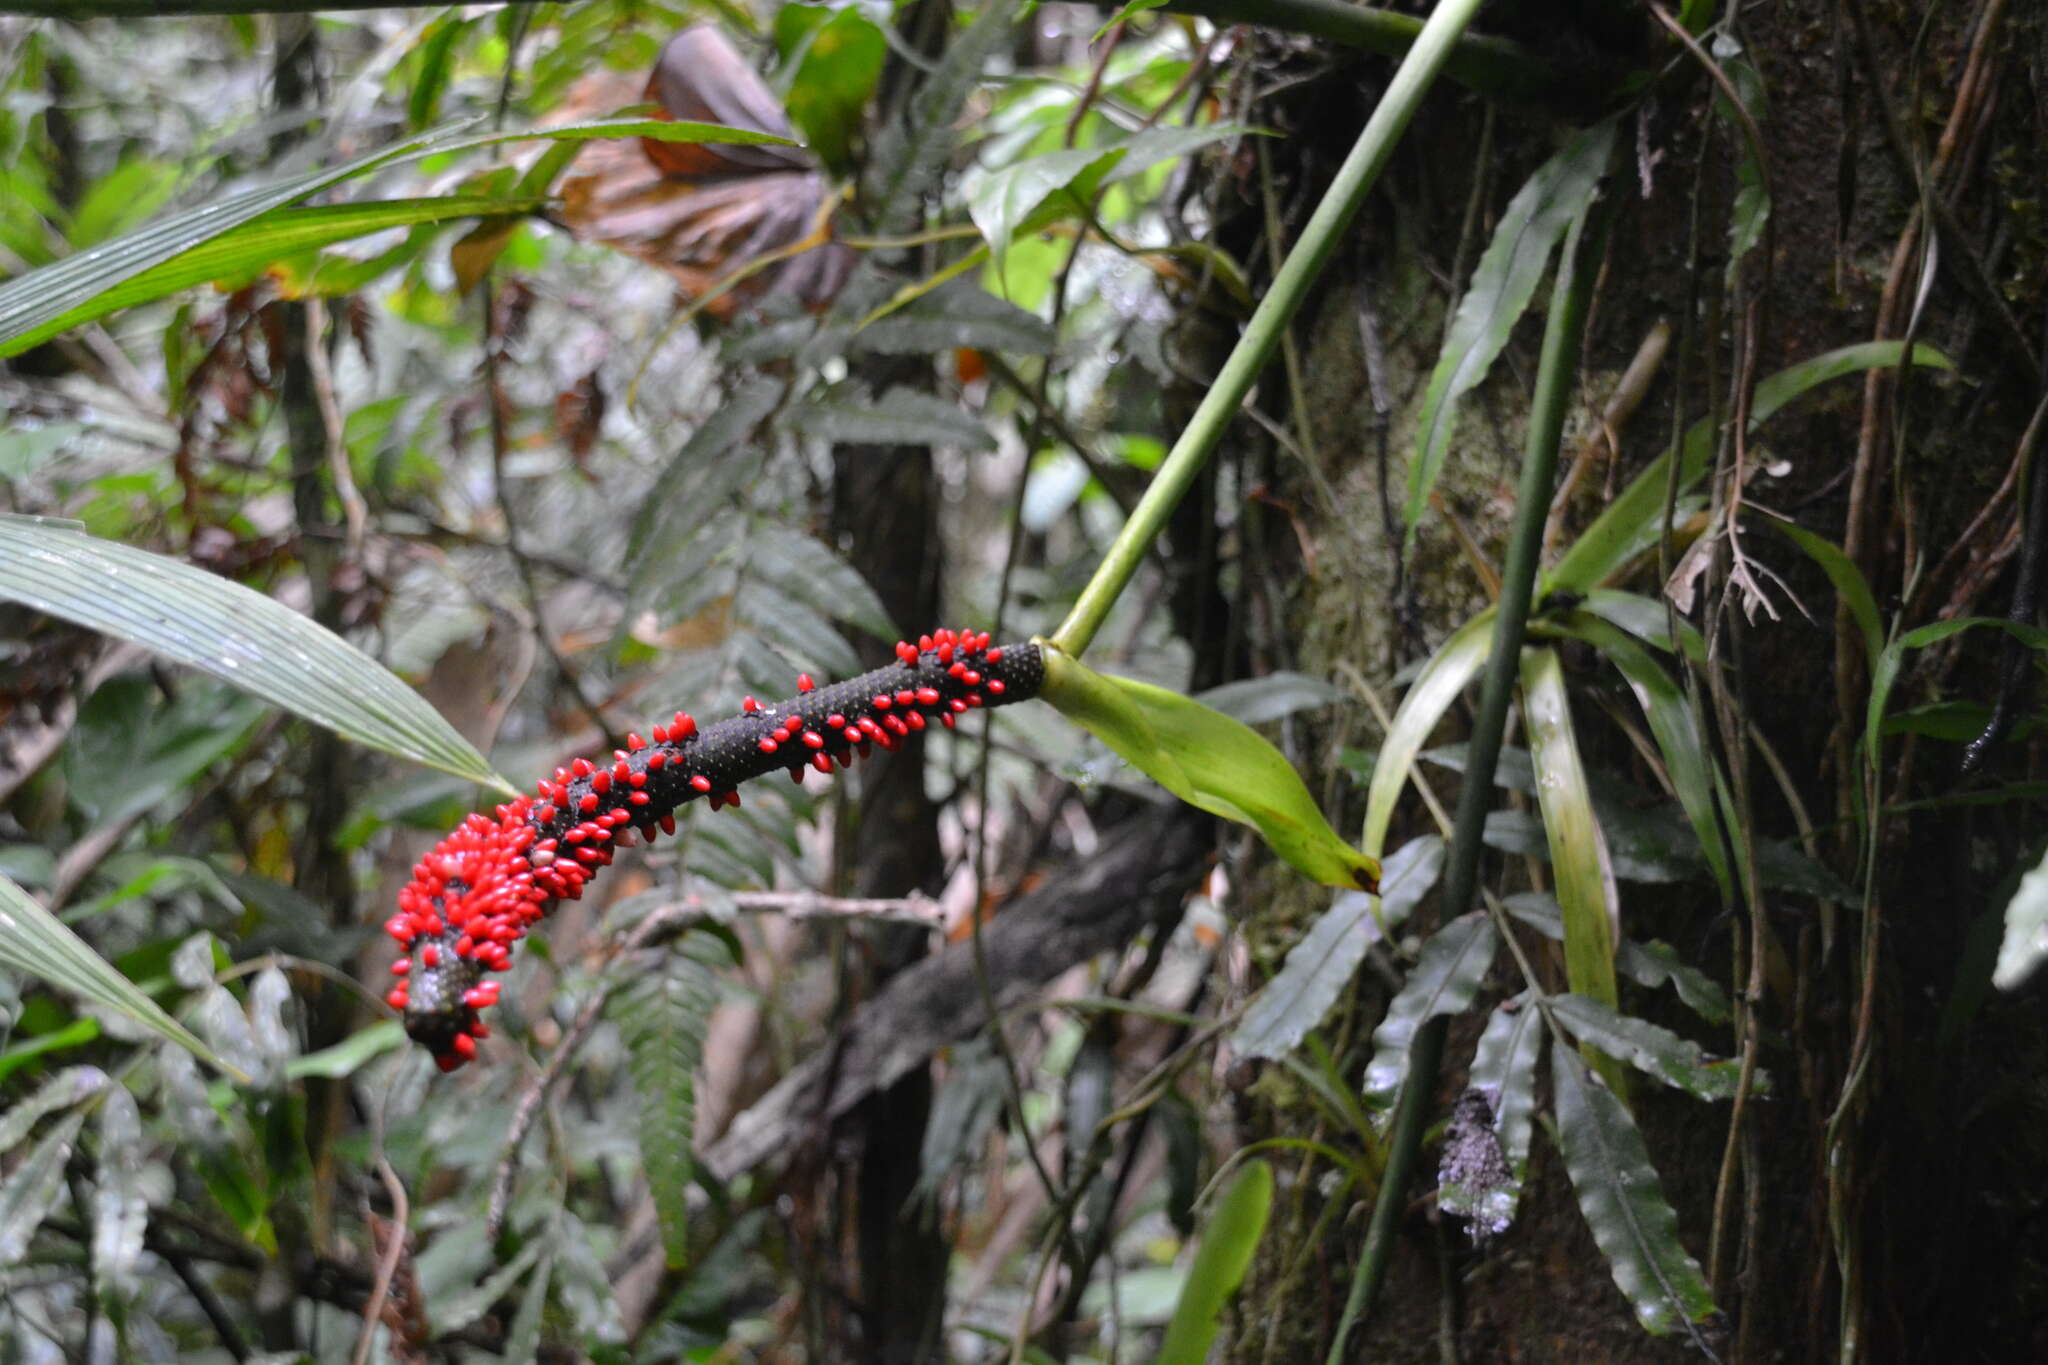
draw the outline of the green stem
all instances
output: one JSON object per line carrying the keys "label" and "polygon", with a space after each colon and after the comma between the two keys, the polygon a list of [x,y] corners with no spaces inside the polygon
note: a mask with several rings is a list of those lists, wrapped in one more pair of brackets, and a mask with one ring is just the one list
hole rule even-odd
{"label": "green stem", "polygon": [[1366,125],[1203,400],[1051,643],[1072,657],[1081,657],[1164,525],[1201,470],[1277,346],[1286,327],[1325,266],[1462,33],[1480,6],[1481,0],[1441,0],[1415,40]]}
{"label": "green stem", "polygon": [[[1403,57],[1417,41],[1425,25],[1410,15],[1363,7],[1345,0],[1167,0],[1164,11],[1204,17],[1220,23],[1245,23],[1326,39],[1332,42],[1389,57]],[[1551,61],[1518,42],[1490,36],[1464,35],[1454,42],[1442,73],[1448,78],[1482,95],[1537,101],[1565,93],[1566,78]]]}
{"label": "green stem", "polygon": [[[1499,608],[1478,711],[1468,746],[1441,905],[1445,923],[1465,913],[1473,901],[1477,886],[1484,828],[1508,710],[1515,686],[1566,413],[1574,389],[1577,364],[1607,218],[1597,202],[1574,226],[1561,254],[1531,407],[1514,524],[1503,573]],[[1437,1084],[1449,1018],[1438,1014],[1419,1027],[1411,1044],[1408,1076],[1398,1101],[1383,1179],[1366,1240],[1328,1361],[1333,1365],[1345,1359],[1346,1337],[1370,1306],[1382,1281]]]}
{"label": "green stem", "polygon": [[[0,0],[0,13],[77,20],[104,18],[140,19],[179,16],[346,11],[394,7],[391,0]],[[400,0],[395,7],[425,7],[428,0],[418,0],[410,6]],[[545,3],[567,3],[567,0],[541,0]]]}

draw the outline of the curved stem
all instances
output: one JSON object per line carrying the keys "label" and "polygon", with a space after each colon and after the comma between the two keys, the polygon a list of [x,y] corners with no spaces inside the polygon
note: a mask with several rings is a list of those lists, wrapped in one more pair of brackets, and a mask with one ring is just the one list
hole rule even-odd
{"label": "curved stem", "polygon": [[1084,652],[1154,540],[1206,462],[1276,348],[1288,324],[1327,263],[1413,115],[1479,7],[1481,0],[1441,0],[1420,30],[1382,98],[1202,402],[1052,641],[1072,658]]}
{"label": "curved stem", "polygon": [[[1485,820],[1525,633],[1566,410],[1573,391],[1584,326],[1598,272],[1606,215],[1597,203],[1574,226],[1561,254],[1530,412],[1527,441],[1494,635],[1463,775],[1440,912],[1445,922],[1465,913],[1476,893]],[[1419,1026],[1411,1044],[1408,1075],[1398,1102],[1384,1177],[1354,1281],[1327,1360],[1333,1365],[1344,1360],[1347,1335],[1371,1305],[1389,1260],[1396,1222],[1421,1144],[1442,1058],[1449,1016],[1437,1015]]]}

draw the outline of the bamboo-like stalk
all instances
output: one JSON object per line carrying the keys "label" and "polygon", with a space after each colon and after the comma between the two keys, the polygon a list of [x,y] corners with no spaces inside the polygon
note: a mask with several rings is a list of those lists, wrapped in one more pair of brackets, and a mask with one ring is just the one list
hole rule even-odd
{"label": "bamboo-like stalk", "polygon": [[[1445,923],[1467,912],[1476,893],[1485,822],[1509,706],[1515,687],[1566,412],[1573,392],[1584,327],[1597,275],[1606,215],[1598,203],[1574,227],[1561,255],[1530,413],[1526,447],[1492,646],[1483,680],[1479,709],[1468,745],[1440,910]],[[1418,1027],[1411,1045],[1408,1075],[1396,1106],[1384,1177],[1361,1256],[1328,1359],[1330,1365],[1344,1361],[1347,1336],[1372,1303],[1384,1273],[1441,1069],[1448,1016],[1438,1015]]]}
{"label": "bamboo-like stalk", "polygon": [[1420,30],[1385,93],[1201,403],[1052,641],[1073,658],[1084,652],[1153,542],[1228,428],[1314,282],[1318,279],[1414,114],[1480,6],[1480,0],[1441,0]]}

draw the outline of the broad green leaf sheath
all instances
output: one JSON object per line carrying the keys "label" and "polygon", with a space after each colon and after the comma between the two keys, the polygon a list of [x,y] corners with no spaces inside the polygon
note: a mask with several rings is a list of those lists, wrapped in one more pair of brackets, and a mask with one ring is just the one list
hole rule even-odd
{"label": "broad green leaf sheath", "polygon": [[1346,844],[1327,823],[1290,762],[1248,726],[1185,696],[1133,680],[1097,674],[1041,639],[1046,676],[1039,696],[1108,745],[1113,751],[1192,806],[1254,828],[1277,855],[1303,874],[1323,884],[1349,889],[1377,889],[1380,864]]}

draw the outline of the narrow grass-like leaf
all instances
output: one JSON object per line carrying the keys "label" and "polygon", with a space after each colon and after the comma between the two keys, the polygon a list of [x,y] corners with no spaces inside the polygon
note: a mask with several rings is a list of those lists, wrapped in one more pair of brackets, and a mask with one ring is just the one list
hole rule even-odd
{"label": "narrow grass-like leaf", "polygon": [[[1758,244],[1773,209],[1762,162],[1763,149],[1750,140],[1744,123],[1724,93],[1715,94],[1716,113],[1731,125],[1731,139],[1739,150],[1736,167],[1737,190],[1730,214],[1728,267],[1731,279],[1746,255]],[[1763,80],[1752,59],[1732,36],[1724,33],[1713,39],[1712,55],[1720,65],[1750,122],[1760,126],[1764,122],[1767,101]]]}
{"label": "narrow grass-like leaf", "polygon": [[1873,670],[1865,722],[1865,762],[1875,763],[1890,694],[1908,652],[1936,643],[1960,632],[1981,627],[2003,631],[2038,653],[2048,653],[2048,631],[2003,618],[1970,617],[1939,621],[1905,632],[1884,647]]}
{"label": "narrow grass-like leaf", "polygon": [[57,334],[135,304],[152,300],[198,285],[219,282],[234,288],[255,278],[282,258],[393,228],[444,222],[459,218],[523,214],[541,206],[540,199],[508,200],[477,196],[452,196],[444,198],[404,199],[331,206],[275,209],[98,293],[88,301],[0,344],[0,357],[17,354]]}
{"label": "narrow grass-like leaf", "polygon": [[1675,791],[1726,903],[1732,903],[1734,887],[1717,813],[1712,769],[1690,705],[1674,679],[1636,638],[1588,612],[1576,612],[1558,624],[1560,630],[1596,647],[1621,671],[1645,716]]}
{"label": "narrow grass-like leaf", "polygon": [[539,1360],[539,1340],[555,1262],[553,1244],[542,1257],[523,1291],[519,1305],[506,1336],[503,1357],[507,1362]]}
{"label": "narrow grass-like leaf", "polygon": [[1243,1056],[1276,1059],[1292,1051],[1323,1018],[1373,942],[1378,941],[1382,924],[1390,927],[1403,921],[1442,873],[1444,840],[1433,835],[1414,839],[1387,857],[1382,872],[1378,915],[1374,913],[1372,894],[1361,891],[1342,892],[1291,949],[1282,968],[1249,1004],[1230,1041]]}
{"label": "narrow grass-like leaf", "polygon": [[1471,1004],[1499,946],[1496,930],[1485,911],[1474,911],[1449,922],[1424,943],[1416,965],[1401,990],[1395,995],[1373,1037],[1375,1052],[1365,1074],[1363,1090],[1367,1101],[1384,1112],[1389,1110],[1409,1072],[1410,1045],[1418,1028],[1431,1017],[1459,1013]]}
{"label": "narrow grass-like leaf", "polygon": [[53,1126],[22,1161],[0,1183],[0,1270],[19,1263],[28,1251],[30,1242],[63,1193],[65,1168],[85,1115],[75,1111]]}
{"label": "narrow grass-like leaf", "polygon": [[146,647],[200,670],[364,745],[511,793],[512,789],[468,742],[412,689],[351,644],[265,595],[177,560],[27,518],[0,516],[0,597]]}
{"label": "narrow grass-like leaf", "polygon": [[225,1064],[196,1037],[117,971],[69,928],[7,878],[0,876],[0,963],[115,1012],[187,1048],[206,1062],[246,1082],[248,1077]]}
{"label": "narrow grass-like leaf", "polygon": [[1442,351],[1425,392],[1409,474],[1405,541],[1410,547],[1448,454],[1460,398],[1484,378],[1534,297],[1556,247],[1593,198],[1612,151],[1616,124],[1610,119],[1580,133],[1530,177],[1505,209],[1446,333]]}
{"label": "narrow grass-like leaf", "polygon": [[1521,1182],[1525,1177],[1534,1124],[1537,1065],[1545,1032],[1542,1014],[1526,991],[1494,1008],[1477,1044],[1468,1083],[1486,1095],[1493,1107],[1494,1127],[1513,1182],[1507,1187],[1504,1214],[1510,1221],[1514,1214]]}
{"label": "narrow grass-like leaf", "polygon": [[1620,938],[1618,894],[1610,859],[1576,743],[1561,665],[1555,650],[1534,648],[1523,651],[1521,672],[1525,725],[1529,734],[1536,793],[1550,850],[1558,902],[1563,912],[1566,971],[1572,990],[1612,1005],[1618,998],[1614,967],[1615,947]]}
{"label": "narrow grass-like leaf", "polygon": [[1786,537],[1822,570],[1848,607],[1864,643],[1867,669],[1874,672],[1884,645],[1884,628],[1874,597],[1864,576],[1852,560],[1835,544],[1767,510],[1759,509],[1765,524]]}
{"label": "narrow grass-like leaf", "polygon": [[552,1252],[554,1243],[548,1238],[536,1238],[527,1242],[511,1259],[473,1287],[460,1293],[435,1300],[430,1299],[427,1305],[434,1334],[440,1337],[446,1337],[476,1323],[498,1303],[541,1257],[544,1252]]}
{"label": "narrow grass-like leaf", "polygon": [[1368,855],[1377,856],[1382,849],[1391,818],[1417,757],[1440,721],[1484,663],[1490,652],[1496,612],[1489,606],[1462,625],[1439,647],[1407,691],[1382,743],[1369,787],[1362,846]]}
{"label": "narrow grass-like leaf", "polygon": [[2002,990],[2014,990],[2029,980],[2048,956],[2048,854],[2043,860],[2024,874],[2004,911],[2004,931],[1992,977],[1992,982]]}
{"label": "narrow grass-like leaf", "polygon": [[524,139],[580,141],[599,138],[642,137],[665,141],[772,143],[789,145],[788,140],[748,129],[664,120],[630,119],[568,124],[546,129],[477,133],[447,129],[403,141],[336,166],[230,194],[196,208],[164,218],[110,242],[83,251],[0,284],[0,356],[14,353],[14,342],[67,313],[90,304],[96,296],[231,229],[376,168],[425,156]]}
{"label": "narrow grass-like leaf", "polygon": [[1297,870],[1321,883],[1346,889],[1373,889],[1381,872],[1378,862],[1350,847],[1331,829],[1295,769],[1275,747],[1248,727],[1186,696],[1133,680],[1094,673],[1046,642],[1040,642],[1046,670],[1040,697],[1107,744],[1116,753],[1192,806],[1254,828],[1273,851]]}
{"label": "narrow grass-like leaf", "polygon": [[343,1080],[379,1055],[404,1047],[408,1041],[398,1020],[387,1019],[364,1027],[332,1046],[291,1058],[282,1069],[286,1080],[295,1080],[311,1077]]}
{"label": "narrow grass-like leaf", "polygon": [[694,1173],[695,1082],[706,1027],[718,996],[718,968],[731,962],[722,939],[710,934],[692,933],[656,969],[645,971],[632,987],[615,995],[609,1008],[618,1021],[630,1053],[634,1086],[639,1102],[638,1138],[644,1167],[659,1218],[667,1261],[672,1270],[686,1264],[688,1247],[688,1192]]}
{"label": "narrow grass-like leaf", "polygon": [[1272,1204],[1273,1180],[1269,1165],[1256,1159],[1246,1162],[1213,1207],[1203,1227],[1201,1239],[1168,1326],[1155,1365],[1203,1365],[1219,1325],[1220,1315],[1244,1278],[1265,1228]]}
{"label": "narrow grass-like leaf", "polygon": [[[1593,521],[1540,583],[1539,597],[1560,590],[1582,592],[1600,586],[1627,564],[1640,545],[1652,544],[1664,510],[1671,455],[1668,451],[1651,462]],[[1825,353],[1771,375],[1756,386],[1751,409],[1752,431],[1790,402],[1830,380],[1866,370],[1899,366],[1906,357],[1905,343],[1889,341],[1858,344]],[[1704,418],[1688,429],[1680,442],[1679,488],[1682,494],[1702,477],[1715,444],[1712,424]],[[1912,363],[1943,369],[1954,368],[1945,355],[1930,347],[1919,344],[1912,349]]]}
{"label": "narrow grass-like leaf", "polygon": [[[1741,1077],[1739,1061],[1710,1058],[1697,1044],[1648,1021],[1623,1015],[1610,1007],[1578,994],[1552,996],[1551,1007],[1556,1019],[1582,1043],[1629,1064],[1665,1084],[1708,1100],[1733,1099]],[[1759,1094],[1770,1089],[1767,1077],[1759,1070],[1752,1079]]]}
{"label": "narrow grass-like leaf", "polygon": [[0,1115],[0,1158],[4,1156],[26,1138],[38,1120],[56,1110],[73,1106],[103,1090],[110,1080],[103,1070],[90,1064],[66,1068],[48,1077],[27,1098],[13,1102]]}
{"label": "narrow grass-like leaf", "polygon": [[1646,1330],[1661,1337],[1683,1329],[1699,1340],[1698,1326],[1717,1312],[1699,1266],[1679,1241],[1676,1216],[1664,1194],[1642,1138],[1624,1106],[1591,1072],[1563,1039],[1555,1039],[1551,1051],[1551,1069],[1559,1145],[1581,1209],[1618,1285]]}

